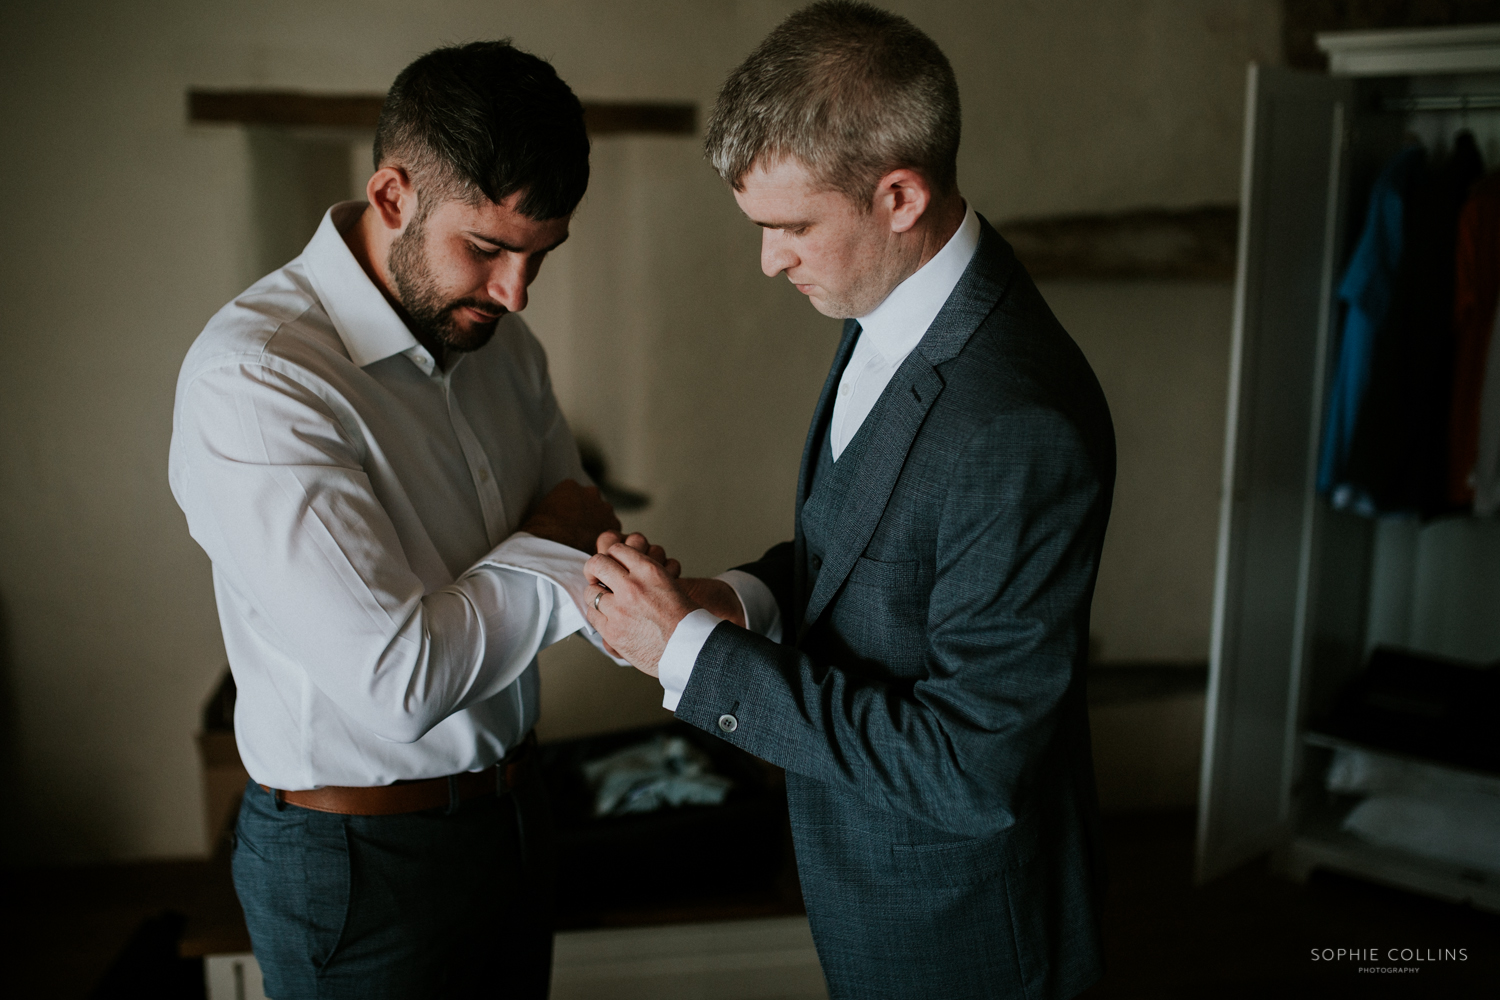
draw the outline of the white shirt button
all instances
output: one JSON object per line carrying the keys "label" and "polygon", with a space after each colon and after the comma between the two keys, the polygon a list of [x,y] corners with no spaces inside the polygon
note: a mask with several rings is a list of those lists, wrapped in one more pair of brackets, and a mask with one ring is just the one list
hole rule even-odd
{"label": "white shirt button", "polygon": [[738,723],[734,715],[726,714],[722,714],[718,721],[718,725],[721,730],[726,733],[732,733],[737,729]]}

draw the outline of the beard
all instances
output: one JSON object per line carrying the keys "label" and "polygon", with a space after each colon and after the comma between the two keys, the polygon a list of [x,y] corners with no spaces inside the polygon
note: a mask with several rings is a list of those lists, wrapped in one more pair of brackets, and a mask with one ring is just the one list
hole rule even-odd
{"label": "beard", "polygon": [[425,211],[420,213],[392,244],[387,264],[399,300],[415,333],[457,352],[472,352],[485,346],[495,333],[499,319],[467,327],[461,326],[457,319],[458,311],[468,306],[488,313],[499,308],[495,303],[471,298],[451,299],[440,287],[425,249]]}

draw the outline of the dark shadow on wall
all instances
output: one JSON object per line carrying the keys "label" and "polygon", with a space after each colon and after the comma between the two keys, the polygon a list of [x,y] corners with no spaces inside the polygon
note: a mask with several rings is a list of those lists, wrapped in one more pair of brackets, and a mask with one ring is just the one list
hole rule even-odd
{"label": "dark shadow on wall", "polygon": [[1500,0],[1283,0],[1283,45],[1287,63],[1290,67],[1322,71],[1327,69],[1327,59],[1317,48],[1314,37],[1321,32],[1454,26],[1494,23],[1500,23]]}
{"label": "dark shadow on wall", "polygon": [[309,135],[282,129],[257,127],[247,130],[251,159],[251,205],[254,241],[253,275],[246,280],[254,280],[280,267],[299,255],[317,228],[327,207],[351,197],[355,135]]}

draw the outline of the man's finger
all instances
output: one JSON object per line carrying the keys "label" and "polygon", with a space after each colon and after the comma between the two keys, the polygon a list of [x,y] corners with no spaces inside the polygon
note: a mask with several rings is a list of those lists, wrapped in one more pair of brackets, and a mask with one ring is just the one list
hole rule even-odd
{"label": "man's finger", "polygon": [[[629,579],[630,573],[623,565],[610,555],[601,553],[591,557],[584,566],[586,580],[592,585],[601,583],[611,591],[617,591]],[[633,551],[621,545],[615,547],[626,551]]]}
{"label": "man's finger", "polygon": [[662,567],[643,553],[623,544],[617,544],[608,551],[607,555],[618,561],[621,566],[632,576],[649,576],[653,571],[660,572]]}
{"label": "man's finger", "polygon": [[585,607],[584,612],[586,620],[598,631],[609,619],[608,611],[611,599],[615,596],[611,591],[597,583],[591,585],[585,593]]}
{"label": "man's finger", "polygon": [[650,548],[652,547],[644,535],[638,532],[633,532],[624,539],[623,543],[633,549],[640,552],[649,552]]}
{"label": "man's finger", "polygon": [[623,541],[623,537],[616,531],[605,531],[599,535],[596,541],[596,551],[600,553],[607,552],[610,547]]}
{"label": "man's finger", "polygon": [[664,566],[665,572],[674,580],[680,578],[682,570],[680,562],[673,558],[667,560]]}

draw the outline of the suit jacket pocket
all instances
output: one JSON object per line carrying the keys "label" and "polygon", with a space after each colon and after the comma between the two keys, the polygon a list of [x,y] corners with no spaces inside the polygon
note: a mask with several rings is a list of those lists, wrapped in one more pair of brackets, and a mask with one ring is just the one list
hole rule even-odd
{"label": "suit jacket pocket", "polygon": [[1001,837],[985,837],[959,841],[928,844],[897,844],[892,846],[895,868],[903,880],[935,889],[986,882],[1000,873],[1005,867],[1005,852]]}

